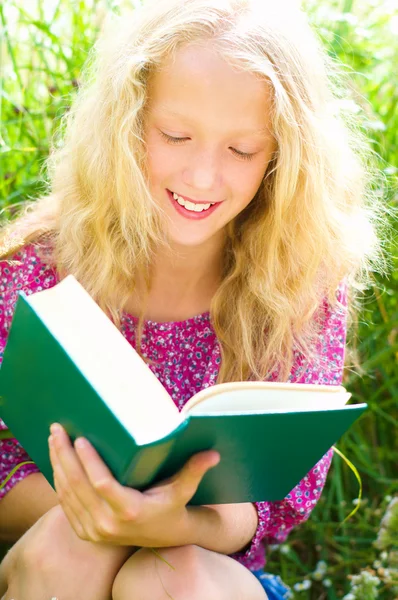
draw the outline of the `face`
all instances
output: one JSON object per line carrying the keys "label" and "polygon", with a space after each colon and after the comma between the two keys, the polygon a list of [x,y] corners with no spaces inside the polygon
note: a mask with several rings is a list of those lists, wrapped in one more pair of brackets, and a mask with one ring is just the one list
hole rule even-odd
{"label": "face", "polygon": [[225,228],[252,200],[261,183],[275,147],[270,124],[270,96],[265,83],[250,73],[234,70],[211,46],[189,45],[180,49],[174,59],[153,75],[148,89],[149,97],[145,120],[145,141],[147,146],[149,183],[152,195],[164,210],[168,218],[168,228],[171,244],[180,247],[202,247],[208,245],[222,245],[225,238]]}

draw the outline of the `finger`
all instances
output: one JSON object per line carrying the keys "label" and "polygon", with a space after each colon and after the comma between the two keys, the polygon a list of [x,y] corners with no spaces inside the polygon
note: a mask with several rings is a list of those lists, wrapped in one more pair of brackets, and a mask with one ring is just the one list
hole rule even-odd
{"label": "finger", "polygon": [[65,431],[59,424],[51,427],[53,441],[52,448],[52,460],[54,463],[54,473],[62,487],[62,491],[66,502],[68,502],[74,513],[83,519],[95,514],[102,506],[103,502],[91,485],[88,479],[84,469]]}
{"label": "finger", "polygon": [[170,486],[175,499],[180,503],[187,504],[195,494],[198,488],[200,483],[207,471],[216,466],[220,460],[220,456],[218,452],[212,451],[205,451],[197,454],[191,457],[180,471],[167,481],[160,485]]}
{"label": "finger", "polygon": [[76,515],[72,508],[67,503],[62,500],[63,496],[61,486],[56,476],[54,476],[54,482],[55,488],[59,497],[62,509],[65,514],[70,525],[76,534],[82,539],[87,539],[85,528],[82,523],[80,517]]}
{"label": "finger", "polygon": [[74,494],[59,463],[59,461],[54,448],[54,441],[52,436],[49,437],[50,458],[53,468],[54,485],[61,505],[71,525],[77,534],[78,534],[81,538],[84,530],[83,521],[89,520],[89,516],[85,508]]}
{"label": "finger", "polygon": [[78,438],[75,443],[75,447],[76,451],[90,483],[96,491],[98,495],[102,498],[117,511],[123,511],[126,505],[126,492],[128,492],[128,501],[131,509],[135,499],[138,503],[141,493],[130,488],[126,488],[119,483],[114,477],[95,449],[86,438]]}

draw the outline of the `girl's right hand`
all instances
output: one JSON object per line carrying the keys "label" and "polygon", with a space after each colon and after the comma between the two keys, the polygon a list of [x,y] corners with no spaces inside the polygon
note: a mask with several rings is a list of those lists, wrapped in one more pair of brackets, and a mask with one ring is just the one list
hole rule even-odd
{"label": "girl's right hand", "polygon": [[3,600],[20,599],[39,600],[55,598],[59,600],[74,600],[83,597],[87,600],[111,600],[113,582],[118,572],[126,560],[133,552],[132,548],[93,543],[81,540],[72,529],[61,507],[57,506],[50,510],[29,529],[9,551],[0,566],[0,596]]}

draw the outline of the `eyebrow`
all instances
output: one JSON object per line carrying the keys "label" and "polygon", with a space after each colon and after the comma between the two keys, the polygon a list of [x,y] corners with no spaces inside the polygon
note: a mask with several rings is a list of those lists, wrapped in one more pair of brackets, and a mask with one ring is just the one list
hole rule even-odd
{"label": "eyebrow", "polygon": [[[234,131],[232,135],[262,135],[262,136],[270,134],[270,129],[266,127],[258,129],[243,129]],[[166,110],[164,111],[158,111],[158,115],[168,117],[168,116],[175,117],[179,119],[184,122],[192,124],[194,121],[187,116],[172,110]]]}

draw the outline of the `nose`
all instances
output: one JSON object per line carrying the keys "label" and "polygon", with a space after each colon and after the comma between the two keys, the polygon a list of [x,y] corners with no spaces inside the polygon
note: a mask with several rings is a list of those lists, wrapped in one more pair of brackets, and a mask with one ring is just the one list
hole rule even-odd
{"label": "nose", "polygon": [[195,190],[200,191],[212,191],[216,189],[220,186],[222,178],[221,173],[221,165],[216,149],[206,148],[208,149],[202,149],[190,155],[189,160],[184,169],[183,178],[185,184]]}

